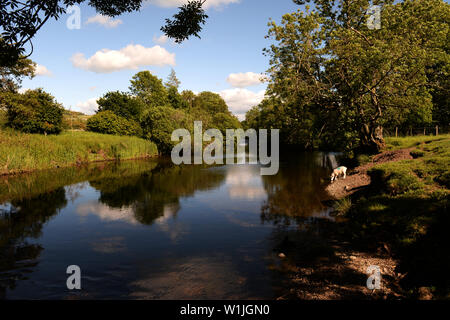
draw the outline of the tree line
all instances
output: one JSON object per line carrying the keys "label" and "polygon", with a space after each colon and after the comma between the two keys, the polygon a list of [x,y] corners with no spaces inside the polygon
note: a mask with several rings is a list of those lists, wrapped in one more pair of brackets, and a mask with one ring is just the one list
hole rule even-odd
{"label": "tree line", "polygon": [[[215,128],[221,130],[224,135],[227,129],[241,128],[239,120],[231,113],[222,97],[216,93],[206,91],[196,94],[189,90],[179,92],[180,83],[173,69],[166,82],[147,71],[140,71],[131,78],[128,92],[112,91],[106,93],[97,101],[98,107],[96,114],[88,119],[87,124],[88,131],[106,134],[136,136],[151,140],[157,144],[160,153],[169,154],[175,143],[171,141],[172,132],[177,129],[184,128],[193,132],[194,121],[202,121],[204,130]],[[36,64],[29,59],[21,58],[18,63],[11,67],[0,67],[0,108],[6,110],[7,126],[26,133],[51,134],[59,134],[63,129],[63,118],[64,108],[52,95],[41,89],[29,90],[19,94],[21,79],[26,76],[33,78]]]}
{"label": "tree line", "polygon": [[[306,5],[304,10],[284,15],[280,24],[270,21],[268,36],[272,41],[272,45],[263,51],[270,58],[269,81],[266,97],[263,102],[249,111],[246,115],[244,126],[248,128],[280,128],[282,144],[309,149],[317,148],[328,149],[361,150],[375,153],[384,147],[382,128],[401,128],[425,126],[433,123],[448,126],[450,122],[449,100],[449,35],[450,5],[441,0],[368,1],[364,0],[349,1],[345,0],[317,0],[311,1],[293,0],[300,5],[313,3],[313,9]],[[374,4],[381,8],[381,28],[371,28],[367,22],[370,17],[370,7]]]}

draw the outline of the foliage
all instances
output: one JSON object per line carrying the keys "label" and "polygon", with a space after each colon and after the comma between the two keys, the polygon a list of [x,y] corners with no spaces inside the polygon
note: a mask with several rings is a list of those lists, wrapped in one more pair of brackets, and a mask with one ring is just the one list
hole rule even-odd
{"label": "foliage", "polygon": [[124,93],[119,91],[107,92],[102,98],[97,101],[99,107],[97,112],[111,111],[118,116],[135,121],[139,121],[145,107],[142,100],[133,97],[127,93]]}
{"label": "foliage", "polygon": [[186,109],[188,106],[187,102],[185,101],[179,93],[177,87],[173,86],[170,86],[168,89],[168,99],[171,106],[176,109]]}
{"label": "foliage", "polygon": [[28,133],[34,133],[57,134],[62,130],[62,125],[63,109],[61,105],[57,103],[54,97],[40,89],[29,90],[22,94],[14,93],[4,94],[4,99],[7,110],[7,125],[12,128]]}
{"label": "foliage", "polygon": [[241,125],[239,121],[236,116],[235,116],[230,113],[217,113],[213,116],[212,123],[212,127],[221,131],[224,136],[226,135],[226,130],[229,129],[234,129],[241,128]]}
{"label": "foliage", "polygon": [[174,69],[171,69],[171,73],[169,74],[167,82],[166,81],[166,86],[167,88],[174,87],[177,89],[178,89],[181,83],[179,79],[177,78],[176,73]]}
{"label": "foliage", "polygon": [[162,80],[155,76],[150,73],[150,71],[142,71],[133,76],[131,81],[130,92],[135,96],[141,99],[146,104],[147,108],[151,107],[160,106],[165,106],[169,104],[169,102],[167,90],[163,84]]}
{"label": "foliage", "polygon": [[[283,141],[288,144],[297,144],[307,148],[324,147],[338,148],[344,146],[354,149],[359,147],[372,152],[384,147],[384,142],[380,127],[404,124],[415,126],[431,123],[432,97],[427,75],[428,68],[435,67],[437,74],[448,67],[449,56],[446,47],[449,30],[450,6],[441,0],[429,0],[393,2],[389,0],[376,2],[383,6],[381,26],[379,30],[369,28],[366,23],[369,17],[368,11],[371,1],[339,1],[313,0],[315,10],[298,11],[284,16],[280,25],[271,20],[268,37],[275,41],[265,52],[270,58],[271,68],[267,71],[271,79],[267,92],[271,100],[265,101],[250,113],[247,123],[259,118],[265,126],[276,125],[281,129]],[[261,115],[267,114],[274,122]],[[300,5],[305,1],[294,1]]]}
{"label": "foliage", "polygon": [[202,7],[206,0],[194,0],[190,1],[179,8],[179,12],[173,16],[173,20],[166,19],[166,25],[160,29],[170,38],[174,39],[176,43],[181,43],[192,35],[200,38],[199,33],[202,29],[202,25],[204,25],[208,17]]}
{"label": "foliage", "polygon": [[129,119],[124,118],[117,115],[113,112],[108,110],[100,112],[88,119],[87,123],[87,127],[88,131],[106,134],[118,135],[137,136],[142,136],[142,131],[139,125],[136,121]]}
{"label": "foliage", "polygon": [[228,113],[228,108],[226,103],[220,95],[212,92],[205,91],[200,93],[194,98],[193,105],[194,108],[200,108],[212,114],[219,113]]}
{"label": "foliage", "polygon": [[188,107],[193,108],[193,104],[196,96],[193,91],[187,90],[185,90],[181,92],[181,96],[184,101]]}
{"label": "foliage", "polygon": [[[23,77],[29,77],[30,79],[34,77],[35,73],[36,64],[32,61],[28,59],[22,58],[15,63],[11,65],[5,66],[0,65],[0,92],[16,92],[20,86]],[[4,41],[0,37],[0,42]]]}
{"label": "foliage", "polygon": [[171,142],[171,136],[174,131],[180,128],[184,128],[188,129],[193,126],[193,122],[189,121],[186,113],[181,110],[178,110],[171,107],[152,107],[144,116],[141,125],[144,131],[144,136],[157,144],[158,149],[161,154],[168,154],[177,143]]}

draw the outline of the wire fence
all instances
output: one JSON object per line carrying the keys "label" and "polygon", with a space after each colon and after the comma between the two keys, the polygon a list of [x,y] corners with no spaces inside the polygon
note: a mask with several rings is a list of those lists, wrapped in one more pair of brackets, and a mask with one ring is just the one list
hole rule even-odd
{"label": "wire fence", "polygon": [[383,128],[383,137],[398,137],[417,136],[421,135],[436,136],[442,135],[450,133],[450,126],[439,126],[434,126],[402,128],[398,127],[390,128]]}

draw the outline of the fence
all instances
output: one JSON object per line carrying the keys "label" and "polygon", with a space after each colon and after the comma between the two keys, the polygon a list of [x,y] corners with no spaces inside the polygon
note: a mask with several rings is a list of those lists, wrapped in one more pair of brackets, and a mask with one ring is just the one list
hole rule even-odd
{"label": "fence", "polygon": [[412,128],[402,128],[398,127],[390,128],[383,128],[383,137],[404,137],[411,136],[426,135],[435,136],[442,135],[450,133],[450,126],[441,126],[435,125],[437,126],[418,127]]}

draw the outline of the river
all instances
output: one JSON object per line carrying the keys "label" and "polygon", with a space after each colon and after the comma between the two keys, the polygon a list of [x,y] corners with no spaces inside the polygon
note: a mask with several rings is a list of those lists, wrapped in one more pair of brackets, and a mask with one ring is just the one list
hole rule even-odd
{"label": "river", "polygon": [[[86,166],[43,171],[20,176],[0,178],[0,298],[7,299],[274,299],[283,292],[283,275],[275,271],[280,262],[279,239],[292,230],[303,230],[317,221],[332,221],[329,209],[321,202],[324,185],[330,170],[329,158],[320,153],[308,153],[292,156],[280,164],[280,172],[275,176],[261,176],[258,165],[190,166],[175,166],[168,160],[127,161],[120,163],[99,163]],[[66,268],[75,264],[81,268],[81,290],[68,291]]]}

